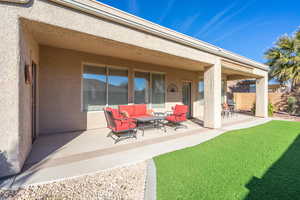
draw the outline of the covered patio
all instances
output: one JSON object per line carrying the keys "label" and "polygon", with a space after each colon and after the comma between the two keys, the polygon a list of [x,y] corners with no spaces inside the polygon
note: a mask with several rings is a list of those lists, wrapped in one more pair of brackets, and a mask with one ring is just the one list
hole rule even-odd
{"label": "covered patio", "polygon": [[221,128],[221,122],[222,104],[227,103],[227,80],[257,79],[257,94],[256,117],[266,117],[266,82],[266,72],[249,66],[225,59],[215,59],[209,54],[198,52],[198,57],[192,57],[192,52],[187,56],[168,53],[161,50],[154,50],[111,40],[55,26],[26,19],[22,19],[21,24],[23,36],[22,43],[24,54],[30,52],[32,61],[36,66],[35,84],[31,90],[36,96],[31,96],[34,106],[32,113],[34,117],[33,129],[35,137],[46,134],[61,133],[94,129],[100,129],[106,127],[106,122],[103,111],[104,106],[116,108],[120,105],[147,104],[147,108],[157,112],[171,111],[176,104],[183,104],[188,106],[188,117],[198,119],[205,128]]}
{"label": "covered patio", "polygon": [[[186,133],[208,130],[203,127],[201,120],[192,119],[183,123],[189,128],[183,129],[179,129],[175,131],[173,127],[166,126],[167,131],[165,132],[161,129],[146,129],[143,137],[142,131],[138,130],[137,134],[137,138],[129,137],[131,138],[125,138],[117,143],[112,138],[107,136],[110,131],[107,129],[96,129],[84,131],[79,131],[44,135],[39,137],[33,145],[33,149],[29,157],[25,163],[25,169],[27,167],[45,160],[51,160],[59,158],[68,157],[73,155],[84,154],[88,155],[92,152],[99,152],[93,155],[98,156],[107,153],[106,149],[111,149],[111,148],[130,144],[140,146],[139,144],[150,144],[154,142],[161,142],[185,136]],[[252,121],[258,119],[253,116],[245,114],[236,113],[231,117],[223,118],[222,123],[224,127]]]}
{"label": "covered patio", "polygon": [[[250,67],[224,59],[217,61],[208,54],[198,52],[198,57],[184,56],[144,48],[111,40],[26,19],[22,19],[21,27],[24,34],[23,42],[25,51],[32,52],[33,62],[37,63],[36,107],[32,114],[36,116],[32,119],[35,120],[33,134],[35,140],[29,157],[25,161],[24,170],[43,166],[43,168],[107,155],[150,144],[157,144],[204,131],[208,128],[220,128],[238,123],[250,122],[257,119],[253,116],[234,112],[232,116],[222,117],[221,104],[227,103],[227,80],[254,78],[263,81],[258,83],[258,97],[264,100],[258,102],[256,116],[265,117],[265,74]],[[122,140],[116,144],[114,140],[107,136],[110,130],[106,128],[106,121],[102,109],[106,106],[116,107],[121,104],[134,104],[138,103],[147,104],[149,108],[159,112],[169,111],[177,104],[186,104],[189,108],[189,120],[184,123],[188,128],[175,131],[172,127],[168,127],[166,132],[155,129],[146,130],[144,137],[138,131],[138,139],[132,138]],[[106,70],[102,75],[102,69]],[[101,84],[107,84],[103,88]],[[157,91],[153,88],[157,87]]]}
{"label": "covered patio", "polygon": [[175,131],[169,128],[167,132],[160,130],[148,129],[143,137],[139,131],[139,137],[121,141],[115,144],[111,138],[106,137],[107,129],[98,129],[79,132],[71,132],[60,134],[43,135],[38,138],[33,145],[31,153],[26,161],[21,174],[11,181],[15,187],[44,183],[76,176],[78,176],[133,163],[149,159],[155,156],[204,142],[217,136],[229,130],[249,127],[264,123],[269,120],[254,117],[249,115],[236,113],[233,117],[222,120],[222,129],[208,129],[203,127],[196,122],[190,120],[186,122],[188,129],[182,129]]}
{"label": "covered patio", "polygon": [[[82,160],[86,158],[98,157],[106,152],[115,152],[124,145],[145,145],[154,141],[159,146],[174,137],[180,147],[185,143],[179,139],[188,134],[199,135],[202,130],[222,130],[227,122],[242,120],[251,122],[254,116],[238,115],[222,119],[222,104],[227,103],[226,90],[227,80],[256,79],[256,117],[267,118],[267,69],[264,65],[214,46],[103,5],[96,2],[90,2],[98,14],[94,16],[95,12],[90,13],[74,12],[73,7],[69,10],[63,6],[37,1],[28,14],[26,10],[18,18],[18,36],[11,43],[18,55],[12,58],[19,80],[14,89],[17,99],[8,99],[18,105],[13,120],[18,120],[12,125],[7,124],[7,132],[13,127],[14,134],[7,137],[8,143],[3,142],[4,150],[8,152],[8,163],[14,170],[5,172],[5,176],[19,172],[25,163],[24,169],[39,166],[45,164],[54,166],[69,159]],[[131,105],[142,104],[147,106],[147,111],[162,112],[171,111],[174,106],[183,104],[188,108],[186,124],[188,128],[176,131],[169,129],[164,133],[154,129],[146,132],[144,138],[139,135],[137,139],[128,139],[116,144],[107,136],[108,131],[103,109],[108,107],[117,108],[121,105]],[[55,13],[50,19],[43,13]],[[128,162],[122,157],[119,164]],[[44,5],[44,10],[37,9]],[[77,5],[85,5],[77,1]],[[149,149],[155,151],[160,149]]]}

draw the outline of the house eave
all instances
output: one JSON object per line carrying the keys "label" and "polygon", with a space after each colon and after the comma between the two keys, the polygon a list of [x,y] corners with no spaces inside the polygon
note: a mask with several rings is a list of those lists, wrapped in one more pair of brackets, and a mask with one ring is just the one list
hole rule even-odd
{"label": "house eave", "polygon": [[0,0],[0,2],[14,3],[17,4],[26,4],[30,2],[32,0]]}
{"label": "house eave", "polygon": [[[93,6],[80,2],[72,0],[48,0],[58,4],[71,8],[102,18],[136,29],[145,32],[152,34],[165,39],[203,51],[218,56],[248,65],[265,71],[269,71],[269,67],[265,65],[255,61],[239,55],[218,47],[194,38],[175,31],[159,25],[148,21],[133,15],[127,13],[117,9],[95,1],[90,2],[97,3],[97,7]],[[107,10],[113,11],[111,12]]]}

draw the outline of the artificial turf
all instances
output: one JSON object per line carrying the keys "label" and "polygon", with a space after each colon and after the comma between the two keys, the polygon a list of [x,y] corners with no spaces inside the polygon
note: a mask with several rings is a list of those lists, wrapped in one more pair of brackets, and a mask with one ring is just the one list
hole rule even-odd
{"label": "artificial turf", "polygon": [[216,138],[196,146],[177,151],[156,157],[155,161],[157,173],[157,200],[164,200],[187,199],[224,200],[232,200],[236,199],[243,200],[274,200],[278,199],[283,200],[288,199],[295,200],[300,199],[300,122],[272,121],[265,124],[250,128],[228,132]]}

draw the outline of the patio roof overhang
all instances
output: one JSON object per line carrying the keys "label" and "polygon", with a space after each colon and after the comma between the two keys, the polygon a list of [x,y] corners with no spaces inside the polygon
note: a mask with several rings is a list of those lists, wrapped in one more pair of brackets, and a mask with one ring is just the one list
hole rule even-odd
{"label": "patio roof overhang", "polygon": [[[43,45],[74,50],[99,55],[129,60],[163,66],[192,71],[203,72],[205,68],[211,65],[211,63],[203,62],[162,52],[144,48],[96,36],[52,25],[23,18],[21,20],[21,24],[23,28],[30,32],[40,45]],[[249,65],[222,58],[222,73],[227,76],[227,80],[232,80],[262,77],[256,73],[256,70],[263,71]]]}
{"label": "patio roof overhang", "polygon": [[247,65],[236,62],[226,59],[222,59],[222,73],[226,75],[227,75],[227,80],[234,80],[247,79],[251,79],[260,78],[265,76],[266,71],[261,70],[249,65]]}
{"label": "patio roof overhang", "polygon": [[85,1],[59,0],[49,0],[51,1],[64,6],[81,11],[82,12],[106,19],[113,22],[138,30],[172,41],[210,54],[223,58],[227,59],[265,71],[269,71],[269,66],[263,64],[242,56],[213,45],[197,39],[175,31],[159,25],[138,17],[109,6],[94,0]]}
{"label": "patio roof overhang", "polygon": [[193,71],[203,71],[205,66],[212,65],[206,62],[201,62],[197,60],[189,59],[188,58],[153,50],[104,38],[64,28],[22,18],[21,23],[22,27],[32,34],[34,38],[38,43],[40,45],[50,46],[54,47],[68,49],[83,52],[99,55],[117,58],[139,62],[148,63],[165,67],[169,67]]}

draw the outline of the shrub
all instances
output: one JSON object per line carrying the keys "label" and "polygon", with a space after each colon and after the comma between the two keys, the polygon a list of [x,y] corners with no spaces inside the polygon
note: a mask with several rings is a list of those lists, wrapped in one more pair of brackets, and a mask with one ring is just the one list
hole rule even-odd
{"label": "shrub", "polygon": [[[268,114],[269,116],[273,116],[274,112],[274,108],[275,109],[273,104],[271,103],[269,103],[268,106]],[[251,111],[255,116],[256,107],[256,103],[253,103],[253,105],[251,109]]]}
{"label": "shrub", "polygon": [[274,105],[271,103],[269,103],[268,106],[268,116],[271,116],[272,117],[274,113]]}
{"label": "shrub", "polygon": [[253,105],[251,109],[251,111],[255,116],[256,108],[256,103],[253,103]]}
{"label": "shrub", "polygon": [[296,112],[297,106],[297,99],[295,97],[291,96],[289,98],[288,96],[287,103],[288,105],[287,110],[290,114],[294,114]]}

